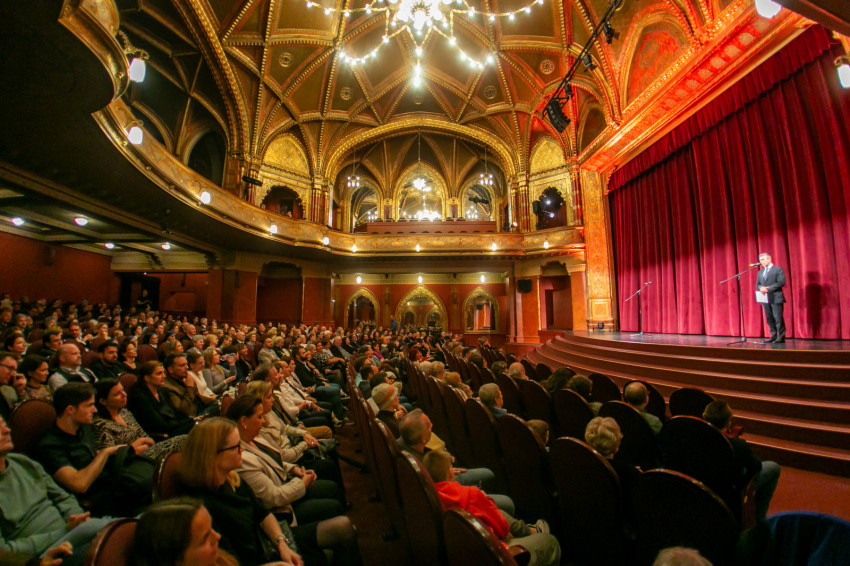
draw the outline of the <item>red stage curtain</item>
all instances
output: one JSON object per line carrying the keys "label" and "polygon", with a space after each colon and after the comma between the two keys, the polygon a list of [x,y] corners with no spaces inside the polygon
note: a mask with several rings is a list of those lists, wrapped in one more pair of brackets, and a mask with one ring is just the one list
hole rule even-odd
{"label": "red stage curtain", "polygon": [[[623,301],[644,282],[653,281],[643,296],[643,330],[651,332],[739,336],[738,295],[734,280],[721,286],[718,282],[757,261],[758,252],[769,252],[787,274],[785,319],[789,338],[850,339],[850,108],[850,91],[840,88],[833,63],[838,48],[828,49],[821,29],[816,27],[769,61],[771,81],[758,69],[732,93],[724,93],[725,101],[710,105],[685,123],[692,135],[686,143],[656,162],[655,158],[684,139],[680,130],[676,139],[665,138],[655,153],[643,161],[644,168],[609,194],[616,260],[621,330],[638,329],[637,303]],[[754,302],[755,270],[741,277],[745,330],[747,336],[763,336],[766,332],[761,307]],[[724,117],[720,110],[734,99],[750,99]],[[760,83],[764,91],[756,97],[753,88]]]}

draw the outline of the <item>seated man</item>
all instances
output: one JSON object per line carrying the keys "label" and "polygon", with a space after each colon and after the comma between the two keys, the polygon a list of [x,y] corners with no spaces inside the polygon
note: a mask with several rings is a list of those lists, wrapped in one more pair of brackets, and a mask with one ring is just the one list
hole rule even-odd
{"label": "seated man", "polygon": [[518,362],[510,364],[506,374],[512,379],[519,385],[519,381],[529,380],[525,373],[525,369],[522,363]]}
{"label": "seated man", "polygon": [[164,364],[166,371],[166,380],[162,387],[165,393],[169,398],[174,409],[191,418],[204,414],[216,414],[218,407],[215,399],[205,400],[200,396],[193,380],[189,374],[189,367],[186,355],[182,353],[168,355]]}
{"label": "seated man", "polygon": [[93,516],[132,516],[138,514],[142,508],[150,503],[154,466],[152,462],[135,456],[141,446],[116,445],[97,451],[91,422],[96,411],[94,388],[86,383],[69,383],[55,392],[53,404],[57,414],[56,422],[36,445],[35,458],[56,481],[59,485],[82,499],[90,501]]}
{"label": "seated man", "polygon": [[118,344],[110,340],[105,340],[96,347],[100,358],[91,365],[91,372],[99,379],[113,378],[117,379],[124,373],[121,366],[118,362]]}
{"label": "seated man", "polygon": [[[755,456],[745,440],[739,437],[726,435],[732,447],[735,459],[741,469],[741,476],[745,483],[751,477],[756,476],[754,485],[755,493],[755,511],[757,520],[763,520],[766,516],[772,496],[778,484],[780,473],[780,467],[775,461],[761,461]],[[732,413],[728,404],[724,401],[714,401],[705,408],[703,418],[713,426],[725,434],[729,429],[732,419]]]}
{"label": "seated man", "polygon": [[59,365],[49,379],[48,384],[54,391],[66,384],[73,381],[93,384],[97,382],[97,377],[89,370],[81,366],[82,357],[78,346],[72,343],[67,343],[60,346],[57,351]]}
{"label": "seated man", "polygon": [[[416,409],[405,416],[400,423],[398,443],[399,449],[416,456],[421,462],[426,454],[434,450],[442,449],[446,444],[440,442],[441,446],[428,446],[436,436],[432,434],[432,424],[428,416],[420,409]],[[489,468],[474,468],[470,469],[454,468],[455,480],[462,485],[479,487],[486,490],[495,479],[495,474]],[[511,514],[515,513],[515,506],[510,497],[498,494],[489,494],[499,508]]]}
{"label": "seated man", "polygon": [[580,375],[573,375],[567,383],[567,389],[568,389],[577,393],[588,403],[588,405],[595,416],[599,413],[602,403],[593,400],[592,395],[592,381],[587,377]]}
{"label": "seated man", "polygon": [[342,402],[339,384],[328,383],[309,363],[309,356],[303,345],[293,346],[292,351],[294,355],[295,365],[295,375],[307,393],[311,394],[319,401],[331,403],[333,414],[339,421],[346,422],[345,411]]}
{"label": "seated man", "polygon": [[5,419],[9,419],[12,411],[15,407],[24,397],[26,385],[26,378],[22,375],[17,374],[18,363],[14,356],[11,352],[2,351],[0,354],[0,415]]}
{"label": "seated man", "polygon": [[32,556],[43,556],[48,549],[68,541],[72,544],[72,555],[63,558],[62,565],[71,566],[82,564],[90,544],[97,532],[110,522],[113,518],[90,519],[90,514],[83,511],[75,497],[60,488],[38,463],[21,454],[12,453],[13,447],[11,433],[4,419],[0,417],[0,499],[3,503],[2,519],[0,519],[0,550]]}
{"label": "seated man", "polygon": [[649,399],[647,387],[642,383],[638,382],[631,382],[625,387],[624,394],[624,399],[629,405],[638,410],[641,415],[649,425],[656,437],[660,434],[661,429],[663,425],[659,418],[646,411]]}
{"label": "seated man", "polygon": [[503,403],[503,399],[501,391],[498,385],[494,383],[488,383],[481,386],[479,390],[479,399],[484,406],[490,411],[494,418],[498,419],[507,414],[509,412],[502,407]]}
{"label": "seated man", "polygon": [[33,350],[33,354],[37,355],[49,360],[54,356],[59,347],[62,343],[62,330],[57,327],[51,327],[46,330],[41,339],[42,343],[42,347],[36,351],[32,347],[29,349]]}
{"label": "seated man", "polygon": [[501,540],[509,546],[521,546],[530,552],[529,566],[557,566],[560,562],[560,546],[555,536],[550,534],[548,524],[541,519],[531,527],[497,507],[493,500],[478,488],[465,486],[457,482],[452,466],[452,457],[447,451],[432,451],[425,456],[423,464],[435,483],[444,511],[456,508],[464,509],[481,521]]}

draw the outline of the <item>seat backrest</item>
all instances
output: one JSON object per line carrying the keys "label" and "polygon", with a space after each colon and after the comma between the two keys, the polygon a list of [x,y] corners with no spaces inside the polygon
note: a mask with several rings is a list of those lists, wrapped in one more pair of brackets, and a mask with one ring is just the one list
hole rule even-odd
{"label": "seat backrest", "polygon": [[496,484],[493,489],[498,493],[504,493],[507,488],[507,479],[502,459],[501,447],[497,436],[495,419],[487,408],[477,399],[472,398],[465,401],[464,410],[472,448],[475,467],[487,467],[494,472]]}
{"label": "seat backrest", "polygon": [[528,379],[533,379],[536,374],[535,366],[526,358],[523,358],[520,362],[525,370],[525,374],[530,378]]}
{"label": "seat backrest", "polygon": [[446,555],[449,566],[516,566],[516,562],[505,547],[487,527],[467,511],[458,508],[447,511],[444,515],[444,536]]}
{"label": "seat backrest", "polygon": [[123,386],[125,391],[129,391],[137,382],[138,378],[135,374],[131,373],[127,373],[119,376],[119,381]]}
{"label": "seat backrest", "polygon": [[632,380],[623,385],[623,392],[625,392],[625,388],[631,383],[635,381],[641,383],[646,387],[648,394],[648,399],[646,411],[652,414],[658,418],[663,422],[666,420],[666,403],[663,396],[661,394],[653,385],[645,381],[639,380]]}
{"label": "seat backrest", "polygon": [[530,379],[534,379],[535,381],[540,382],[544,381],[552,374],[552,369],[547,365],[543,363],[538,363],[535,367],[535,372],[534,377],[530,376],[529,375]]}
{"label": "seat backrest", "polygon": [[611,401],[600,407],[599,416],[615,418],[620,428],[623,436],[618,453],[628,462],[645,470],[656,468],[658,457],[658,444],[650,426],[637,410],[627,404],[620,401]]}
{"label": "seat backrest", "polygon": [[471,383],[471,387],[475,392],[480,388],[483,383],[481,376],[481,369],[476,364],[468,363],[466,364],[467,372],[468,376]]}
{"label": "seat backrest", "polygon": [[235,400],[234,398],[228,395],[223,395],[220,399],[221,404],[220,407],[220,415],[226,415],[228,410]]}
{"label": "seat backrest", "polygon": [[56,412],[51,403],[36,399],[31,399],[19,404],[13,411],[10,417],[9,426],[14,447],[16,451],[26,454],[30,454],[35,445],[39,440],[56,421]]}
{"label": "seat backrest", "polygon": [[489,383],[496,383],[495,376],[492,370],[488,368],[483,368],[481,372],[482,385]]}
{"label": "seat backrest", "polygon": [[404,520],[402,513],[401,502],[399,498],[398,483],[396,475],[396,460],[399,456],[400,452],[396,441],[386,424],[376,419],[371,419],[369,423],[375,460],[377,467],[379,478],[378,492],[386,507],[391,521],[399,530],[403,531],[402,524]]}
{"label": "seat backrest", "polygon": [[415,566],[432,566],[444,563],[443,530],[442,507],[439,496],[433,481],[418,459],[404,451],[396,460],[396,468],[400,498],[403,503],[404,522]]}
{"label": "seat backrest", "polygon": [[82,358],[81,364],[83,367],[88,369],[95,361],[99,359],[99,354],[93,346],[92,349],[85,353]]}
{"label": "seat backrest", "polygon": [[131,548],[138,520],[134,518],[123,518],[110,523],[98,532],[91,544],[83,562],[84,566],[124,566],[130,563],[127,558]]}
{"label": "seat backrest", "polygon": [[592,396],[593,400],[603,403],[611,401],[618,401],[622,400],[620,390],[611,378],[599,373],[591,373],[588,377],[592,383]]}
{"label": "seat backrest", "polygon": [[512,413],[521,417],[525,414],[519,387],[514,380],[503,373],[495,377],[502,394],[503,402],[503,408]]}
{"label": "seat backrest", "polygon": [[685,474],[701,481],[723,499],[736,517],[740,520],[742,491],[746,486],[740,485],[740,468],[736,461],[731,445],[721,432],[708,423],[699,418],[688,416],[678,416],[665,423],[660,436],[661,451],[665,467]]}
{"label": "seat backrest", "polygon": [[182,456],[179,452],[172,452],[161,459],[154,475],[153,488],[154,501],[171,499],[180,495],[178,474],[177,469]]}
{"label": "seat backrest", "polygon": [[631,496],[631,509],[637,531],[636,546],[636,565],[651,564],[659,551],[670,546],[683,546],[696,549],[713,564],[731,564],[740,529],[731,512],[721,499],[699,481],[678,472],[667,470],[653,470],[644,473],[633,488]]}
{"label": "seat backrest", "polygon": [[462,466],[473,467],[473,451],[471,445],[464,412],[464,401],[461,397],[459,392],[453,388],[449,387],[443,387],[443,398],[450,434],[451,444],[453,448],[452,452]]}
{"label": "seat backrest", "polygon": [[551,425],[554,423],[552,402],[549,394],[545,387],[536,381],[527,380],[521,382],[520,389],[522,401],[525,411],[526,416],[529,420],[534,419],[543,420]]}
{"label": "seat backrest", "polygon": [[755,527],[746,539],[754,544],[740,544],[736,556],[738,563],[756,566],[819,566],[825,564],[850,564],[850,522],[825,514],[810,512],[786,512],[772,515]]}
{"label": "seat backrest", "polygon": [[157,353],[156,349],[152,346],[148,344],[144,344],[138,347],[137,362],[141,364],[151,361],[154,361],[158,359]]}
{"label": "seat backrest", "polygon": [[431,400],[431,408],[428,414],[439,437],[449,444],[449,451],[452,451],[451,438],[443,397],[443,384],[434,378],[430,377],[425,379],[429,392],[429,396]]}
{"label": "seat backrest", "polygon": [[590,446],[580,440],[564,437],[553,441],[550,453],[550,464],[557,494],[557,504],[561,525],[563,554],[575,557],[579,563],[589,563],[614,566],[628,563],[626,549],[624,504],[619,480],[616,473],[608,461]]}
{"label": "seat backrest", "polygon": [[672,416],[686,415],[701,418],[704,410],[707,405],[715,400],[712,396],[700,389],[694,388],[681,388],[672,393],[669,400],[670,411]]}
{"label": "seat backrest", "polygon": [[554,409],[558,426],[558,434],[561,436],[567,436],[583,440],[585,436],[585,432],[587,425],[594,416],[593,411],[581,395],[571,390],[566,389],[562,389],[555,392],[553,400]]}
{"label": "seat backrest", "polygon": [[544,447],[535,434],[521,418],[508,414],[497,420],[496,425],[508,479],[511,497],[516,505],[517,516],[531,523],[540,517],[554,524],[556,516],[554,512],[552,483],[549,472],[548,456]]}

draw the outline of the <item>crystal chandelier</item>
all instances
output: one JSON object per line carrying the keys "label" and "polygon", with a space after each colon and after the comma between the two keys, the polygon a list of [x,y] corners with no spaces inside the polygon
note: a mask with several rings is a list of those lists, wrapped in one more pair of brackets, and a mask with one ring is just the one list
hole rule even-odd
{"label": "crystal chandelier", "polygon": [[422,176],[421,171],[421,128],[418,132],[418,147],[417,170],[417,177],[413,181],[413,187],[417,190],[421,192],[431,192],[431,187],[427,185],[427,180]]}
{"label": "crystal chandelier", "polygon": [[488,172],[487,163],[487,149],[485,145],[484,164],[484,172],[479,175],[479,184],[487,186],[492,186],[494,183],[494,178],[493,174]]}
{"label": "crystal chandelier", "polygon": [[360,188],[360,177],[355,175],[356,167],[356,147],[353,153],[353,158],[351,174],[347,178],[347,188]]}

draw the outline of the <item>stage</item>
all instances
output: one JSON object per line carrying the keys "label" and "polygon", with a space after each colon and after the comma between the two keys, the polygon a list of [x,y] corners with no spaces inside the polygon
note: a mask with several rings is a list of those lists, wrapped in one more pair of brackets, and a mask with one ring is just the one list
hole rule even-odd
{"label": "stage", "polygon": [[850,341],[826,341],[790,339],[783,344],[764,344],[758,339],[749,339],[744,343],[728,345],[737,338],[698,335],[644,334],[609,332],[564,332],[554,336],[526,355],[531,362],[546,364],[553,368],[568,366],[583,374],[598,372],[609,376],[621,386],[630,379],[640,379],[651,383],[667,398],[679,387],[699,387],[716,398],[728,401],[735,415],[736,423],[743,426],[748,439],[762,458],[774,459],[781,464],[850,478]]}

